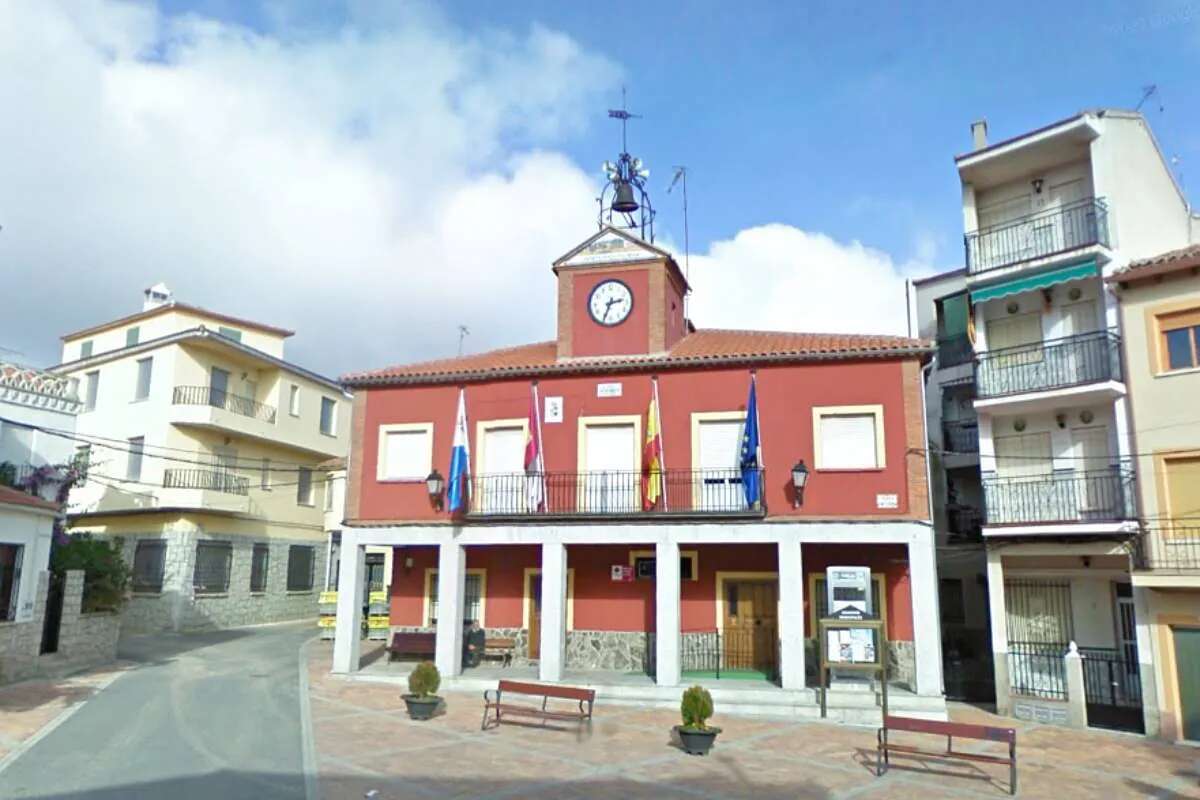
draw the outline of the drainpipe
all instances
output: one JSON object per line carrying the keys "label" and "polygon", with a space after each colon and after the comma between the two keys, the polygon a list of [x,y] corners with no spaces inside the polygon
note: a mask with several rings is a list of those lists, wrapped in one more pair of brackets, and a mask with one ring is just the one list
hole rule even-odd
{"label": "drainpipe", "polygon": [[[942,645],[940,611],[940,596],[938,592],[937,573],[937,543],[933,509],[931,454],[929,446],[926,388],[926,380],[930,378],[937,363],[937,355],[936,350],[929,363],[920,369],[921,378],[922,428],[926,469],[927,506],[934,556],[935,584],[933,588],[936,614],[932,627],[936,632],[938,657],[942,659]],[[939,666],[939,675],[941,679],[940,691],[945,696],[945,674],[944,663]],[[914,619],[914,624],[919,623]]]}

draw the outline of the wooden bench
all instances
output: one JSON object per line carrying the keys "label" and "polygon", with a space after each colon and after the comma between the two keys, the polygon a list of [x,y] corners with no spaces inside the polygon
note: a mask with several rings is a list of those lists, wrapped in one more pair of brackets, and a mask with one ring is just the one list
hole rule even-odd
{"label": "wooden bench", "polygon": [[514,638],[487,638],[485,641],[484,656],[502,659],[502,666],[506,667],[510,665],[515,654],[516,642]]}
{"label": "wooden bench", "polygon": [[392,637],[391,643],[386,647],[389,662],[402,655],[424,657],[434,657],[436,649],[436,634],[421,632],[395,632]]}
{"label": "wooden bench", "polygon": [[[1017,786],[1016,729],[964,723],[957,723],[893,716],[884,716],[882,727],[878,731],[877,776],[882,775],[890,765],[889,753],[927,756],[944,759],[955,759],[1008,765],[1010,773],[1010,794],[1016,795]],[[888,734],[895,731],[947,736],[946,751],[925,750],[914,746],[893,744],[888,741]],[[953,740],[955,738],[1008,743],[1008,757],[993,754],[969,753],[953,750]]]}
{"label": "wooden bench", "polygon": [[[509,716],[526,717],[548,721],[578,722],[581,730],[585,724],[590,732],[595,690],[572,687],[501,680],[495,690],[485,690],[484,695],[485,705],[481,730],[489,729],[489,718],[494,712],[494,725],[498,726]],[[577,701],[579,709],[548,708],[548,700],[557,699]],[[542,698],[541,706],[519,703],[511,703],[508,699],[515,695],[522,697]]]}

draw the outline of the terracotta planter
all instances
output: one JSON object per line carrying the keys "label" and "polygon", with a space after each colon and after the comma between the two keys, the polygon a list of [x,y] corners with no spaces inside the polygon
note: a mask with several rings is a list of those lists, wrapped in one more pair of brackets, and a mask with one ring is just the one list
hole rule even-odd
{"label": "terracotta planter", "polygon": [[410,718],[414,720],[423,721],[428,720],[432,718],[442,698],[436,696],[424,697],[419,697],[415,695],[406,694],[402,696],[407,708]]}
{"label": "terracotta planter", "polygon": [[708,728],[704,730],[691,729],[680,726],[674,726],[686,753],[693,755],[706,755],[712,747],[720,730],[719,728]]}

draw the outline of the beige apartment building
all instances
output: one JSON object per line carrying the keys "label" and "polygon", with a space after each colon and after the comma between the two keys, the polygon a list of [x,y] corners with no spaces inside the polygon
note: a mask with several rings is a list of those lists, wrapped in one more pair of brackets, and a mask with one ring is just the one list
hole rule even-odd
{"label": "beige apartment building", "polygon": [[1151,649],[1152,663],[1142,680],[1157,712],[1157,720],[1147,714],[1147,724],[1170,740],[1200,742],[1200,244],[1134,262],[1107,280],[1118,291],[1123,322],[1126,364],[1143,529],[1135,544],[1132,583],[1144,596],[1144,607],[1139,608],[1139,624]]}
{"label": "beige apartment building", "polygon": [[346,455],[351,401],[337,382],[284,360],[284,343],[291,331],[178,303],[162,284],[147,290],[141,312],[63,336],[63,362],[54,370],[77,380],[83,407],[77,423],[77,458],[89,465],[86,482],[72,490],[68,508],[71,531],[120,537],[133,570],[131,602],[126,607],[124,625],[132,631],[177,630],[241,625],[317,616],[317,597],[325,576],[327,548],[326,510],[335,506],[323,462]]}

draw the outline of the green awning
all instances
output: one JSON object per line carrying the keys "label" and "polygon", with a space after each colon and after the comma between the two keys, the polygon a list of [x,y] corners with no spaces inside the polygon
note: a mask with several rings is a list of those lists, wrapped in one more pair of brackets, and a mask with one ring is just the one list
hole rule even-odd
{"label": "green awning", "polygon": [[972,303],[979,303],[1016,294],[1044,288],[1061,283],[1098,275],[1095,259],[1089,260],[1034,275],[1025,275],[1005,282],[979,288],[971,292]]}

